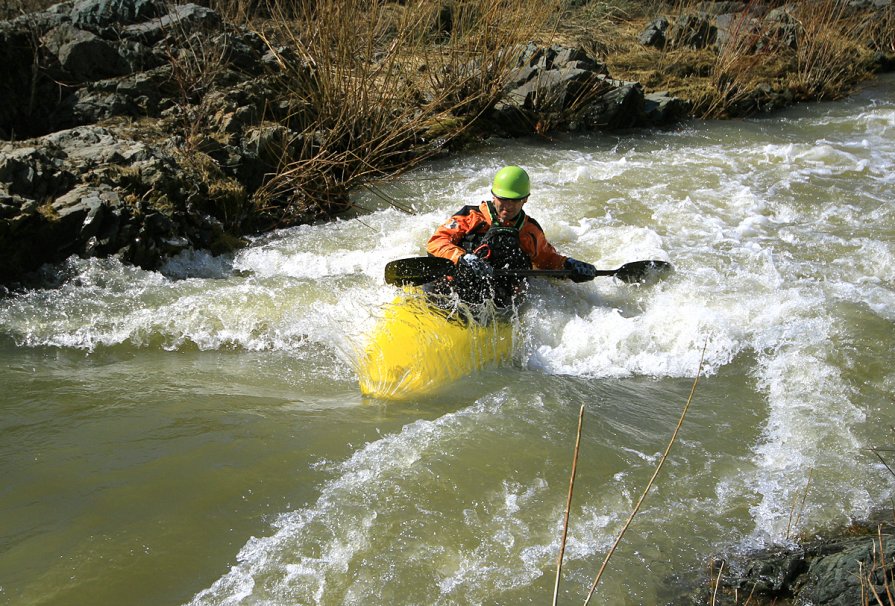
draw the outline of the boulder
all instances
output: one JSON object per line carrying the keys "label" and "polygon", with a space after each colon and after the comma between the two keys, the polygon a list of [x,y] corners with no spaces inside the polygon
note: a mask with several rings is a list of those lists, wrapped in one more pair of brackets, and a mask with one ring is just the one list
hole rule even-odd
{"label": "boulder", "polygon": [[159,0],[80,0],[72,6],[69,14],[73,25],[89,28],[106,28],[121,25],[148,21],[166,14],[165,3]]}
{"label": "boulder", "polygon": [[750,602],[758,605],[785,602],[821,606],[848,606],[866,603],[863,598],[874,593],[886,596],[886,584],[895,571],[895,535],[890,522],[875,529],[855,527],[858,531],[866,534],[814,541],[803,545],[786,548],[780,547],[754,553],[744,559],[731,562],[727,569],[735,572],[724,577],[715,602],[718,606],[738,604],[737,596],[750,595]]}
{"label": "boulder", "polygon": [[691,107],[687,102],[673,100],[667,93],[652,97],[648,105],[641,84],[634,82],[626,82],[609,78],[606,66],[591,58],[583,49],[554,46],[543,48],[530,43],[523,52],[505,87],[503,96],[484,117],[487,128],[506,136],[519,136],[553,129],[573,131],[614,129],[665,125],[684,116]]}
{"label": "boulder", "polygon": [[80,83],[123,75],[129,72],[130,67],[112,43],[106,41],[90,32],[66,23],[55,27],[42,37],[43,45],[58,65],[60,77],[71,83]]}
{"label": "boulder", "polygon": [[664,17],[659,17],[650,22],[644,30],[640,34],[638,39],[641,45],[662,49],[665,48],[667,41],[667,33],[670,23],[668,19]]}
{"label": "boulder", "polygon": [[682,48],[686,47],[696,49],[706,48],[714,45],[717,35],[717,29],[709,15],[702,13],[680,15],[669,26],[667,34],[667,44],[674,48]]}

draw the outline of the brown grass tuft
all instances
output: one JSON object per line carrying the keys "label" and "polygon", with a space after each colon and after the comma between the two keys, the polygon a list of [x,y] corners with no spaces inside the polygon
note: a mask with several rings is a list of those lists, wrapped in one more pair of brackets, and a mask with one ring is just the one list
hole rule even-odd
{"label": "brown grass tuft", "polygon": [[256,202],[275,222],[290,223],[296,215],[308,216],[331,214],[349,207],[348,192],[360,184],[402,173],[442,150],[447,144],[461,135],[482,111],[495,102],[518,56],[518,50],[557,13],[551,1],[534,8],[524,0],[447,2],[425,1],[403,4],[383,4],[370,0],[323,0],[298,9],[282,2],[274,6],[264,34],[274,50],[285,45],[299,60],[283,59],[291,78],[285,93],[293,105],[309,108],[292,129],[299,133],[280,169],[255,195]]}

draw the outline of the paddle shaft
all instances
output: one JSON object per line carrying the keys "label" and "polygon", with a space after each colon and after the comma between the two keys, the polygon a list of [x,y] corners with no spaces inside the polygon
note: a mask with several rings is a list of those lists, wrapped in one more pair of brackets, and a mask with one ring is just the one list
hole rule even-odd
{"label": "paddle shaft", "polygon": [[[518,270],[494,270],[493,275],[499,277],[534,277],[538,276],[545,277],[568,278],[575,274],[575,272],[567,269],[553,270],[531,269],[520,269]],[[593,277],[604,276],[610,276],[616,274],[619,270],[616,269],[612,270],[596,270]]]}
{"label": "paddle shaft", "polygon": [[[385,269],[385,279],[388,284],[404,285],[408,284],[419,285],[449,274],[454,270],[455,266],[450,260],[439,257],[417,257],[396,260],[388,263]],[[615,276],[626,282],[640,282],[651,274],[664,274],[674,270],[669,263],[662,261],[636,261],[611,270],[596,270],[593,275],[583,279],[588,280],[600,276]],[[562,278],[574,278],[577,272],[567,269],[550,270],[538,269],[526,269],[506,270],[496,269],[493,275],[499,277],[531,277],[536,276]]]}

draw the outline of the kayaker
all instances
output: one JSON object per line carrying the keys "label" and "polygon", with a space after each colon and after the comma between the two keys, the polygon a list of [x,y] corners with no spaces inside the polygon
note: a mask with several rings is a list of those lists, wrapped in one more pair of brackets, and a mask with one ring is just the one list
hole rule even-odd
{"label": "kayaker", "polygon": [[577,282],[588,280],[595,276],[596,269],[592,264],[559,254],[546,238],[540,225],[522,210],[530,195],[530,177],[520,166],[507,166],[496,172],[491,189],[491,199],[481,202],[478,206],[466,205],[438,227],[427,243],[427,250],[430,255],[448,259],[456,264],[456,269],[449,275],[424,286],[428,293],[444,295],[455,294],[466,303],[477,304],[490,299],[499,307],[506,308],[518,303],[517,297],[523,293],[526,285],[525,278],[494,276],[494,269],[568,269],[574,272],[571,279]]}

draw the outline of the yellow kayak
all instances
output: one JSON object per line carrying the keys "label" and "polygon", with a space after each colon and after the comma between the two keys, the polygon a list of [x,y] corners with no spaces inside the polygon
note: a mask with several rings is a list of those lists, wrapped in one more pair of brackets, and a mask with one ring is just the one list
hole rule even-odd
{"label": "yellow kayak", "polygon": [[360,357],[358,374],[361,393],[375,398],[395,400],[407,399],[432,393],[452,382],[483,368],[509,359],[512,353],[513,337],[513,324],[506,321],[494,321],[486,325],[482,325],[456,311],[449,312],[430,305],[422,291],[408,288],[387,307],[383,316],[375,326]]}

